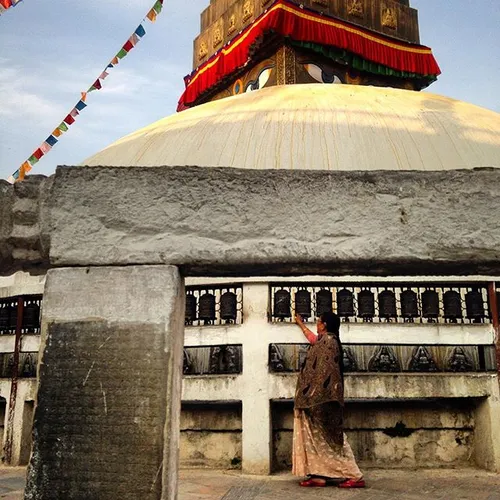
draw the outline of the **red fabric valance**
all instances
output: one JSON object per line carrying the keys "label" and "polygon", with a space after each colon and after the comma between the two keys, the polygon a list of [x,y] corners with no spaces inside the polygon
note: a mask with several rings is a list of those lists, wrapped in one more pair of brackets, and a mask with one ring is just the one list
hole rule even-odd
{"label": "red fabric valance", "polygon": [[311,42],[347,50],[367,60],[375,62],[396,70],[428,76],[438,76],[441,72],[430,48],[420,45],[397,41],[374,33],[360,27],[303,9],[285,0],[278,0],[241,33],[190,75],[185,78],[186,89],[179,102],[179,110],[184,109],[197,100],[199,96],[223,79],[247,63],[251,48],[258,38],[271,31],[298,41]]}

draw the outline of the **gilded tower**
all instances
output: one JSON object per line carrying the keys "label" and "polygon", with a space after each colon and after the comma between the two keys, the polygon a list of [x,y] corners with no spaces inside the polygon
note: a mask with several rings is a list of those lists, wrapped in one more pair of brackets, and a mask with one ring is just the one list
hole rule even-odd
{"label": "gilded tower", "polygon": [[436,79],[440,71],[430,49],[420,44],[417,10],[410,6],[409,0],[254,0],[211,0],[209,6],[201,13],[201,32],[194,42],[194,70],[186,79],[186,91],[180,102],[180,109],[270,86],[303,83],[346,84],[381,86],[418,90],[425,88]]}

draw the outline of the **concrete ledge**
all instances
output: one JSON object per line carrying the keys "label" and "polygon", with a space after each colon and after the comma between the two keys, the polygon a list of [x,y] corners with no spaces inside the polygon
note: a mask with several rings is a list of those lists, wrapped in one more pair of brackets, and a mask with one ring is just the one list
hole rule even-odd
{"label": "concrete ledge", "polygon": [[25,186],[37,185],[39,207],[35,208],[26,202],[13,206],[24,188],[1,186],[0,209],[3,218],[0,228],[0,273],[7,274],[18,268],[31,269],[44,265],[59,266],[170,264],[180,266],[185,275],[226,276],[329,274],[401,275],[500,274],[500,168],[441,172],[381,172],[272,171],[190,167],[122,168],[98,167],[60,168],[48,182],[27,180]]}
{"label": "concrete ledge", "polygon": [[[498,391],[498,383],[496,374],[438,374],[434,375],[424,374],[369,374],[347,375],[345,383],[346,399],[351,400],[371,400],[376,401],[392,399],[398,400],[411,399],[450,398],[474,398],[497,397]],[[184,377],[183,382],[183,401],[210,401],[241,400],[245,398],[243,378],[239,376],[206,376],[202,377]],[[293,399],[297,381],[297,374],[269,374],[268,378],[269,390],[269,396],[271,400]],[[250,393],[246,397],[253,397]]]}

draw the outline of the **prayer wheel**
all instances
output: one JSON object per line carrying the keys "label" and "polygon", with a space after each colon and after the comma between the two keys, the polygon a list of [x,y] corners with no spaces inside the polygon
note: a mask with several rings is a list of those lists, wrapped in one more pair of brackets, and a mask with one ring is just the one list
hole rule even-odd
{"label": "prayer wheel", "polygon": [[401,313],[403,318],[411,320],[419,316],[418,300],[418,296],[414,291],[410,290],[406,290],[401,293]]}
{"label": "prayer wheel", "polygon": [[40,307],[38,303],[34,300],[30,300],[25,302],[23,310],[23,329],[28,331],[33,332],[40,327]]}
{"label": "prayer wheel", "polygon": [[374,294],[369,290],[361,290],[358,294],[358,317],[362,318],[365,321],[372,321],[375,314],[375,301]]}
{"label": "prayer wheel", "polygon": [[274,306],[273,313],[274,317],[278,318],[282,320],[286,318],[291,317],[291,298],[290,294],[287,290],[281,289],[274,293]]}
{"label": "prayer wheel", "polygon": [[195,295],[191,293],[187,293],[186,297],[185,320],[185,325],[190,325],[196,320],[197,304],[197,300]]}
{"label": "prayer wheel", "polygon": [[221,296],[220,305],[220,311],[221,319],[227,321],[235,321],[237,316],[237,298],[235,293],[228,291]]}
{"label": "prayer wheel", "polygon": [[445,293],[443,297],[444,311],[444,317],[452,322],[456,322],[456,320],[462,318],[462,306],[460,294],[456,291],[450,290]]}
{"label": "prayer wheel", "polygon": [[13,334],[16,330],[17,324],[17,310],[18,308],[17,301],[14,301],[10,303],[9,302],[8,306],[10,310],[9,317],[9,328],[12,332]]}
{"label": "prayer wheel", "polygon": [[427,319],[432,321],[439,317],[439,296],[437,292],[433,290],[427,290],[422,293],[422,316]]}
{"label": "prayer wheel", "polygon": [[397,318],[397,312],[396,297],[394,292],[389,290],[385,290],[380,293],[378,297],[379,305],[379,316],[386,319]]}
{"label": "prayer wheel", "polygon": [[216,300],[214,294],[206,293],[200,297],[199,302],[199,319],[208,322],[213,322],[216,318]]}
{"label": "prayer wheel", "polygon": [[333,298],[331,291],[326,289],[322,289],[316,293],[316,315],[319,316],[326,312],[332,312],[333,306],[332,308]]}
{"label": "prayer wheel", "polygon": [[311,296],[310,292],[305,289],[300,289],[302,290],[297,291],[295,295],[295,312],[303,318],[308,319],[311,315]]}
{"label": "prayer wheel", "polygon": [[6,303],[0,303],[0,332],[5,332],[9,329],[10,323],[10,305]]}
{"label": "prayer wheel", "polygon": [[475,322],[480,322],[484,319],[485,315],[485,308],[483,298],[481,294],[478,289],[473,289],[467,293],[465,297],[466,305],[466,312],[467,318]]}
{"label": "prayer wheel", "polygon": [[341,317],[346,318],[355,316],[354,303],[354,294],[350,291],[345,288],[337,292],[337,314]]}

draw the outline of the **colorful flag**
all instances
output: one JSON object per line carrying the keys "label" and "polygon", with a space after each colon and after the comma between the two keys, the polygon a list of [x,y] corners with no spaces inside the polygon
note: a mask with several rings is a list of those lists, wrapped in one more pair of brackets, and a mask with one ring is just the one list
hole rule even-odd
{"label": "colorful flag", "polygon": [[140,39],[137,34],[134,33],[129,39],[130,43],[135,47],[135,46],[140,40]]}
{"label": "colorful flag", "polygon": [[154,23],[156,21],[157,15],[157,14],[153,7],[148,13],[146,17],[152,22]]}
{"label": "colorful flag", "polygon": [[85,92],[81,92],[81,101],[85,102],[87,97],[87,93]]}
{"label": "colorful flag", "polygon": [[123,48],[126,52],[128,52],[133,49],[133,45],[129,39],[124,45]]}
{"label": "colorful flag", "polygon": [[155,14],[160,14],[162,10],[163,6],[162,2],[159,0],[158,0],[153,7],[153,10],[157,13]]}
{"label": "colorful flag", "polygon": [[62,132],[64,132],[68,131],[68,127],[64,121],[59,125],[58,129]]}
{"label": "colorful flag", "polygon": [[116,56],[112,59],[111,63],[114,65],[117,65],[119,62],[119,60],[117,56]]}
{"label": "colorful flag", "polygon": [[40,148],[36,150],[33,155],[35,158],[39,160],[40,158],[44,156],[44,154],[43,152]]}
{"label": "colorful flag", "polygon": [[44,142],[40,147],[40,150],[45,154],[49,152],[52,147],[49,143]]}
{"label": "colorful flag", "polygon": [[110,74],[105,71],[103,71],[99,77],[100,80],[105,80],[109,75]]}
{"label": "colorful flag", "polygon": [[31,165],[35,165],[39,160],[35,155],[32,155],[28,160],[28,161]]}
{"label": "colorful flag", "polygon": [[67,125],[72,125],[75,121],[75,119],[70,115],[72,114],[68,114],[64,121]]}
{"label": "colorful flag", "polygon": [[127,54],[127,51],[123,48],[118,52],[117,56],[119,59],[123,59]]}
{"label": "colorful flag", "polygon": [[81,100],[76,104],[75,109],[78,109],[76,110],[81,111],[88,105],[82,100]]}
{"label": "colorful flag", "polygon": [[46,140],[45,142],[49,144],[51,146],[53,146],[59,141],[54,137],[55,136],[51,134]]}
{"label": "colorful flag", "polygon": [[0,5],[4,7],[6,9],[10,8],[12,5],[12,4],[11,0],[0,0]]}
{"label": "colorful flag", "polygon": [[135,31],[135,33],[138,37],[142,38],[146,33],[146,32],[142,24],[140,24]]}
{"label": "colorful flag", "polygon": [[70,115],[74,118],[75,118],[79,115],[79,111],[75,108],[73,108],[73,109],[70,113]]}

